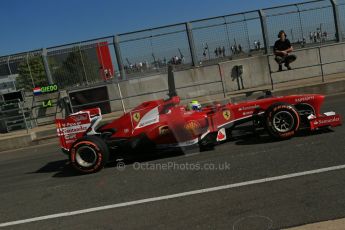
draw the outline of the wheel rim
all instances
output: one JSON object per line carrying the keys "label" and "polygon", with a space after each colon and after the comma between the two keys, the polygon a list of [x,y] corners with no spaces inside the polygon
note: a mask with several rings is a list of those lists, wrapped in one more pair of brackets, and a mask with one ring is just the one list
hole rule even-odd
{"label": "wheel rim", "polygon": [[277,131],[282,133],[291,131],[293,128],[295,121],[294,123],[294,118],[291,113],[290,113],[286,111],[281,111],[277,113],[276,113],[273,118],[273,125],[274,127]]}
{"label": "wheel rim", "polygon": [[88,146],[83,146],[79,148],[78,149],[76,153],[76,161],[80,166],[84,167],[88,167],[92,166],[96,163],[97,159],[97,155],[94,149]]}

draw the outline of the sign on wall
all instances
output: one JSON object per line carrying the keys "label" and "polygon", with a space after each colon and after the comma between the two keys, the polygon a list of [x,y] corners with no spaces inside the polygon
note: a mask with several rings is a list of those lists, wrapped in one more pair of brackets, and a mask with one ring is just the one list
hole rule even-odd
{"label": "sign on wall", "polygon": [[[55,84],[51,84],[53,85],[49,85],[40,87],[35,87],[33,90],[33,92],[34,96],[47,95],[51,94],[52,93],[58,92],[58,86]],[[47,108],[52,107],[54,106],[53,101],[52,99],[48,97],[43,100],[40,101],[43,108]]]}
{"label": "sign on wall", "polygon": [[50,85],[41,87],[36,87],[33,89],[33,93],[36,97],[37,96],[42,94],[53,93],[58,91],[58,86],[56,84],[52,84],[54,85]]}

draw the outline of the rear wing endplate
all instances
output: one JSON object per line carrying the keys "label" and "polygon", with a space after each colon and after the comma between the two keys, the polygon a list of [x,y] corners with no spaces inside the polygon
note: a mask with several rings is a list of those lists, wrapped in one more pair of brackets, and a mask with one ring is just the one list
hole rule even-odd
{"label": "rear wing endplate", "polygon": [[97,134],[94,129],[102,118],[101,114],[101,110],[98,108],[83,110],[79,112],[71,114],[64,119],[56,119],[55,121],[57,129],[57,134],[59,138],[61,148],[65,151],[69,151],[73,143],[79,139],[86,135],[92,135]]}

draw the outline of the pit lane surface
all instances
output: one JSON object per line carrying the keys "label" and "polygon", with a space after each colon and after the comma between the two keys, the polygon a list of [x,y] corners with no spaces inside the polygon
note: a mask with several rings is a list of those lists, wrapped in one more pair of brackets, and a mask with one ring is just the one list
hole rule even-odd
{"label": "pit lane surface", "polygon": [[[314,222],[345,217],[345,169],[340,169],[259,183],[244,183],[240,186],[213,191],[208,191],[216,187],[244,182],[254,182],[264,178],[269,178],[337,166],[343,167],[345,163],[345,127],[341,126],[330,132],[316,133],[312,135],[304,135],[282,142],[271,142],[268,138],[262,137],[247,136],[219,146],[213,151],[175,156],[146,161],[140,170],[137,162],[124,168],[111,165],[99,173],[90,175],[76,175],[66,163],[66,157],[59,152],[57,144],[0,153],[0,224],[37,217],[117,204],[134,201],[134,205],[113,208],[70,216],[37,221],[4,227],[10,229],[277,229]],[[345,116],[345,94],[327,98],[322,111],[335,111]],[[159,199],[167,195],[178,194],[202,189],[210,189],[199,193],[167,199]],[[154,197],[155,201],[138,204],[138,200]]]}

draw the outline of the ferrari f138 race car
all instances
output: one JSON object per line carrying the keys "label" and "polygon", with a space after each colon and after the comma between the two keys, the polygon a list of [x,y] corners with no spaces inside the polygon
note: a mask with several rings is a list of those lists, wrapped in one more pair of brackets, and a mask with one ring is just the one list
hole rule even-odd
{"label": "ferrari f138 race car", "polygon": [[169,79],[169,98],[144,102],[122,116],[108,123],[97,128],[102,116],[99,108],[89,109],[72,114],[63,119],[56,119],[57,130],[62,150],[67,153],[73,167],[82,173],[93,173],[102,169],[109,160],[121,155],[142,152],[146,149],[175,148],[190,146],[198,146],[201,150],[225,141],[231,137],[232,130],[242,124],[252,122],[253,128],[262,127],[272,138],[283,140],[293,137],[300,129],[307,129],[311,131],[327,127],[335,127],[341,125],[341,117],[334,112],[320,113],[321,107],[325,96],[316,94],[297,95],[277,97],[268,94],[256,100],[238,103],[214,104],[202,107],[193,101],[191,106],[180,105],[180,99],[176,94],[173,80]]}

